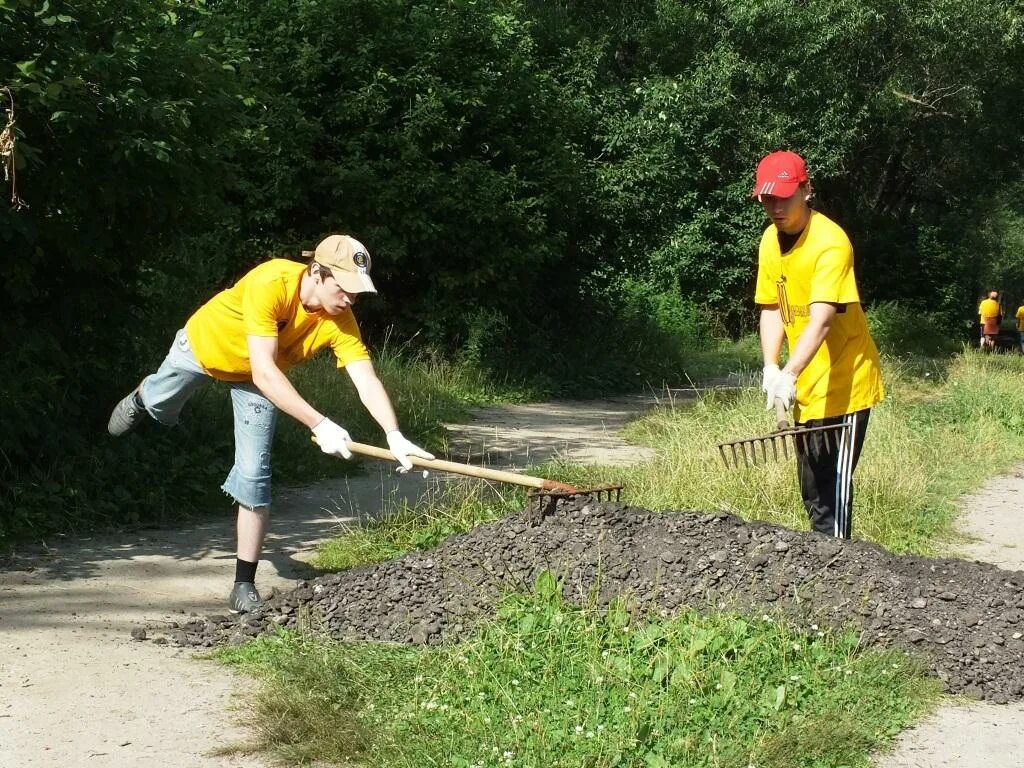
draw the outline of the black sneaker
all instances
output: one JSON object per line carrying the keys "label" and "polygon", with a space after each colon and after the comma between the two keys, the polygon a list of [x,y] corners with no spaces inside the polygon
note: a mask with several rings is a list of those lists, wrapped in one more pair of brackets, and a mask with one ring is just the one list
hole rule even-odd
{"label": "black sneaker", "polygon": [[139,393],[139,389],[137,388],[130,393],[117,403],[112,412],[108,424],[108,431],[112,436],[119,437],[133,430],[143,421],[147,414]]}
{"label": "black sneaker", "polygon": [[236,582],[229,597],[229,609],[232,614],[254,612],[264,607],[265,604],[259,594],[253,582]]}

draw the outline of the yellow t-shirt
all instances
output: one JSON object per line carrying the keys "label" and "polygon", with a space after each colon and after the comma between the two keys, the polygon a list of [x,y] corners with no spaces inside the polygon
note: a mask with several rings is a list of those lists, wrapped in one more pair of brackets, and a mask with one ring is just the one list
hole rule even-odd
{"label": "yellow t-shirt", "polygon": [[308,313],[299,299],[299,288],[306,264],[283,259],[274,259],[257,266],[245,275],[232,287],[222,291],[197,310],[187,322],[185,328],[192,349],[199,363],[214,378],[227,381],[245,381],[252,375],[246,336],[278,337],[277,365],[283,371],[314,356],[320,350],[331,347],[340,369],[351,362],[370,359],[351,309],[334,317],[321,312]]}
{"label": "yellow t-shirt", "polygon": [[1018,309],[1016,313],[1017,325],[1019,331],[1024,332],[1024,305],[1021,305]]}
{"label": "yellow t-shirt", "polygon": [[787,254],[781,255],[775,224],[769,226],[760,242],[755,302],[762,305],[779,305],[791,353],[809,321],[811,304],[818,301],[840,305],[828,334],[815,355],[798,377],[794,417],[799,422],[844,415],[874,406],[884,398],[878,351],[870,335],[855,280],[852,245],[844,231],[823,214],[812,210],[808,223],[797,242]]}
{"label": "yellow t-shirt", "polygon": [[983,320],[987,318],[997,318],[1000,314],[1000,306],[997,300],[986,298],[981,301],[979,305],[978,313],[981,319]]}

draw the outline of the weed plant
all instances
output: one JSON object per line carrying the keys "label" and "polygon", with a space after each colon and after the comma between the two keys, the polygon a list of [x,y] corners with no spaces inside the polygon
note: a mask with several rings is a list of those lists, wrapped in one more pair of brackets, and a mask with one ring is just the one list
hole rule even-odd
{"label": "weed plant", "polygon": [[542,573],[531,595],[511,594],[502,601],[494,619],[480,624],[472,637],[456,645],[433,649],[317,641],[302,634],[282,633],[221,654],[225,660],[242,666],[269,680],[252,716],[262,742],[290,766],[325,760],[336,764],[398,768],[441,766],[477,768],[613,766],[719,768],[782,768],[866,765],[866,750],[887,742],[935,699],[937,688],[910,659],[900,653],[859,650],[855,633],[832,635],[812,626],[800,631],[770,617],[704,616],[690,612],[670,618],[655,617],[622,599],[605,609],[563,603],[562,586],[551,573]]}

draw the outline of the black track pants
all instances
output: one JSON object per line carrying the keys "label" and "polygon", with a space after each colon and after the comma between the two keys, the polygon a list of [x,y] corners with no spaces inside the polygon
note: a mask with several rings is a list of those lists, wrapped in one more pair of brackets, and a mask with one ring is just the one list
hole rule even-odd
{"label": "black track pants", "polygon": [[806,446],[802,439],[797,439],[797,471],[802,496],[813,530],[839,538],[850,539],[852,530],[853,490],[852,478],[859,459],[867,428],[870,408],[842,416],[810,420],[799,425],[810,427],[840,424],[849,425],[844,430],[828,430],[828,438],[822,431],[807,437]]}

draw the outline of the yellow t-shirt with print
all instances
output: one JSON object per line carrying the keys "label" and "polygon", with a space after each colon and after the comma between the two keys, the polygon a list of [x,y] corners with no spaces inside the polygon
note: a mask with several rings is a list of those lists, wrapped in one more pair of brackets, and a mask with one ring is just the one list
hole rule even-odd
{"label": "yellow t-shirt with print", "polygon": [[1024,332],[1024,305],[1021,305],[1018,309],[1016,313],[1017,325],[1019,331]]}
{"label": "yellow t-shirt with print", "polygon": [[755,303],[763,305],[779,305],[790,351],[794,349],[809,320],[811,303],[822,302],[840,305],[829,332],[815,355],[798,377],[794,418],[800,422],[844,415],[874,406],[884,398],[878,351],[870,335],[855,280],[852,245],[842,228],[823,214],[812,211],[806,227],[795,245],[784,256],[780,250],[776,225],[770,225],[763,235],[759,249]]}
{"label": "yellow t-shirt with print", "polygon": [[320,312],[306,312],[299,298],[299,289],[306,264],[284,259],[274,259],[257,266],[245,275],[233,286],[220,292],[194,313],[184,327],[196,359],[213,378],[228,381],[244,381],[252,377],[246,336],[278,337],[277,365],[283,371],[312,357],[324,348],[331,348],[340,368],[351,362],[370,359],[351,308],[336,317]]}

